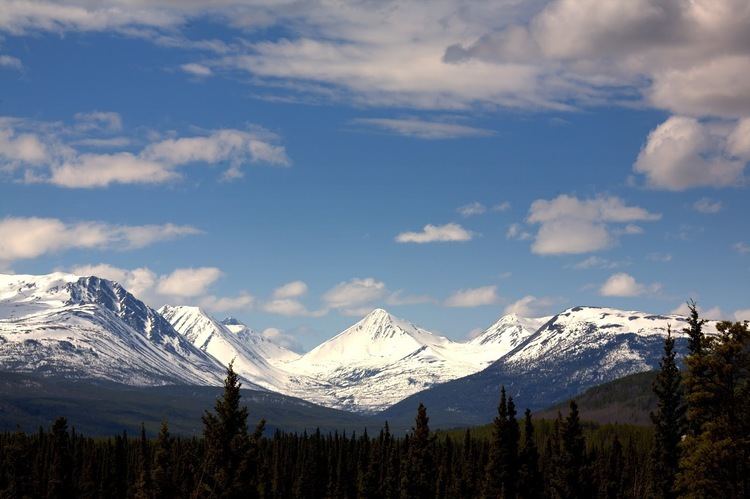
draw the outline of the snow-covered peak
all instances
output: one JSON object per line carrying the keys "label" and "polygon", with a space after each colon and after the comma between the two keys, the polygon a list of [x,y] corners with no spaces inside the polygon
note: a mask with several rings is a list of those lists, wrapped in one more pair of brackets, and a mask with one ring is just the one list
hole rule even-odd
{"label": "snow-covered peak", "polygon": [[423,347],[448,344],[450,340],[427,331],[405,320],[399,319],[382,309],[375,309],[358,322],[334,337],[319,345],[301,358],[299,363],[312,364],[341,364],[345,361],[353,365],[383,364],[400,359]]}
{"label": "snow-covered peak", "polygon": [[473,345],[482,346],[490,355],[490,360],[496,360],[509,352],[518,346],[535,332],[550,319],[550,317],[534,318],[525,318],[513,313],[503,316],[497,321],[476,337],[469,343]]}

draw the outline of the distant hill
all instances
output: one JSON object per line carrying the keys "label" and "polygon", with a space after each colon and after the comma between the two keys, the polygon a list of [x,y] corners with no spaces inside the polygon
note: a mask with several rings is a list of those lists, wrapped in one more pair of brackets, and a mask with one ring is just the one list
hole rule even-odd
{"label": "distant hill", "polygon": [[[202,431],[201,415],[205,409],[212,409],[217,398],[221,393],[222,387],[178,385],[151,387],[135,387],[107,381],[76,381],[14,373],[0,372],[0,430],[13,430],[18,426],[27,431],[35,431],[39,426],[48,427],[58,416],[65,416],[71,426],[88,435],[110,436],[125,431],[136,435],[143,421],[148,432],[153,434],[157,432],[162,420],[167,419],[172,434],[197,435]],[[307,430],[362,432],[366,426],[370,431],[379,430],[381,424],[360,415],[323,407],[298,399],[266,391],[242,390],[242,402],[248,406],[250,426],[263,417],[267,422],[268,432],[278,429],[301,432]]]}
{"label": "distant hill", "polygon": [[[587,389],[583,393],[573,397],[577,402],[582,419],[604,424],[613,423],[621,423],[641,425],[647,425],[651,424],[649,413],[656,408],[657,399],[652,390],[652,384],[656,376],[655,370],[631,375]],[[556,417],[558,409],[563,415],[567,414],[569,401],[563,401],[549,408],[536,413],[534,417],[552,419]]]}

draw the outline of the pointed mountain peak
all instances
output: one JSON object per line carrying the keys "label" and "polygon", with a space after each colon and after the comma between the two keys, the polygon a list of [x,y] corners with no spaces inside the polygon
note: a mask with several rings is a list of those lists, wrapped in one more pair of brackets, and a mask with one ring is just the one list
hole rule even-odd
{"label": "pointed mountain peak", "polygon": [[246,328],[246,324],[245,324],[238,319],[230,316],[225,318],[220,322],[223,324],[229,326],[245,326]]}

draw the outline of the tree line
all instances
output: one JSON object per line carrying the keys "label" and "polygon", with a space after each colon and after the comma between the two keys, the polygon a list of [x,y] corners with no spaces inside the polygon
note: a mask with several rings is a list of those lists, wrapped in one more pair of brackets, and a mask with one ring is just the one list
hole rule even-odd
{"label": "tree line", "polygon": [[264,437],[264,421],[249,429],[247,408],[241,404],[239,377],[229,365],[223,393],[212,410],[204,412],[202,437],[171,436],[165,422],[157,437],[118,435],[104,440],[78,435],[61,417],[49,428],[30,435],[19,431],[0,434],[0,497],[152,499],[169,498],[515,498],[725,498],[749,498],[750,423],[748,381],[750,374],[750,334],[746,323],[720,323],[718,336],[706,336],[694,302],[690,304],[688,353],[683,370],[678,367],[672,334],[665,339],[664,353],[654,387],[659,403],[652,416],[654,426],[598,425],[582,421],[576,403],[571,401],[566,415],[552,420],[534,420],[527,409],[520,418],[513,398],[501,387],[497,415],[490,427],[438,433],[431,431],[426,407],[419,405],[412,430],[402,437],[394,436],[386,423],[378,434],[276,433]]}

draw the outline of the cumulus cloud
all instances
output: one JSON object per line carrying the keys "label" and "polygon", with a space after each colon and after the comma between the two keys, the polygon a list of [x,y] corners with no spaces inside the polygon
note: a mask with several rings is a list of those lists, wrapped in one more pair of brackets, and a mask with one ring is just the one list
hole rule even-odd
{"label": "cumulus cloud", "polygon": [[444,305],[448,307],[459,307],[468,308],[496,304],[500,298],[497,293],[497,286],[491,285],[476,288],[460,289],[446,299]]}
{"label": "cumulus cloud", "polygon": [[750,321],[750,309],[742,309],[734,312],[734,317],[736,321]]}
{"label": "cumulus cloud", "polygon": [[218,296],[208,293],[209,289],[223,273],[219,269],[212,267],[190,268],[178,268],[167,274],[159,275],[154,271],[146,267],[127,269],[104,263],[90,265],[76,265],[68,269],[73,274],[84,276],[95,276],[114,281],[119,283],[135,296],[156,308],[166,303],[195,304],[209,311],[217,313],[240,310],[245,310],[254,306],[255,298],[244,290],[235,296]]}
{"label": "cumulus cloud", "polygon": [[45,254],[72,249],[115,249],[124,250],[141,248],[157,242],[202,233],[194,227],[170,224],[133,226],[108,224],[94,221],[66,222],[53,218],[23,217],[7,217],[0,220],[0,261],[8,262],[18,260],[35,258]]}
{"label": "cumulus cloud", "polygon": [[649,293],[654,293],[659,291],[662,286],[656,282],[650,285],[646,285],[638,282],[634,277],[626,273],[616,273],[609,277],[602,285],[599,290],[600,295],[610,297],[634,297]]}
{"label": "cumulus cloud", "polygon": [[561,195],[551,200],[537,200],[532,203],[527,219],[529,224],[538,224],[539,228],[532,244],[532,252],[544,255],[588,253],[604,249],[613,245],[618,234],[631,234],[641,232],[627,223],[638,221],[654,221],[660,219],[660,215],[652,213],[641,207],[626,205],[619,197],[605,196],[582,200],[573,196]]}
{"label": "cumulus cloud", "polygon": [[436,242],[462,242],[471,240],[475,234],[456,223],[449,223],[444,225],[435,225],[429,224],[424,226],[423,230],[419,232],[404,232],[397,235],[395,240],[400,243],[415,243],[420,244]]}
{"label": "cumulus cloud", "polygon": [[694,118],[682,116],[672,116],[650,133],[633,167],[636,172],[645,175],[647,184],[652,187],[678,191],[696,187],[723,187],[741,185],[744,181],[744,169],[750,156],[744,156],[743,146],[737,146],[741,154],[729,149],[727,141],[733,131],[727,132],[727,127],[713,123],[701,122]]}
{"label": "cumulus cloud", "polygon": [[378,302],[384,299],[388,292],[385,283],[372,278],[354,278],[348,281],[344,281],[339,283],[325,293],[322,298],[327,308],[338,310],[346,315],[360,315],[367,312]]}
{"label": "cumulus cloud", "polygon": [[506,306],[504,310],[504,314],[515,314],[519,316],[528,318],[533,317],[539,317],[549,314],[551,307],[555,305],[555,299],[544,297],[539,298],[532,295],[527,295],[512,303]]}
{"label": "cumulus cloud", "polygon": [[422,139],[434,140],[447,139],[453,139],[473,137],[486,137],[495,134],[492,130],[483,129],[455,123],[446,122],[428,121],[415,118],[405,118],[401,119],[385,118],[359,118],[352,121],[356,124],[364,125],[380,129],[400,135]]}
{"label": "cumulus cloud", "polygon": [[130,270],[116,267],[109,264],[101,263],[92,265],[78,265],[71,268],[70,272],[77,275],[86,276],[95,276],[117,282],[138,298],[142,298],[153,289],[158,279],[156,274],[151,270],[145,267],[138,268]]}
{"label": "cumulus cloud", "polygon": [[306,294],[308,290],[308,287],[306,283],[300,280],[296,280],[285,284],[275,289],[272,296],[276,299],[283,299],[300,297]]}
{"label": "cumulus cloud", "polygon": [[207,310],[218,313],[241,310],[245,310],[252,307],[255,302],[255,298],[247,292],[242,292],[236,296],[220,297],[213,295],[208,295],[200,299],[199,305]]}
{"label": "cumulus cloud", "polygon": [[[726,320],[727,316],[721,309],[720,307],[716,306],[709,308],[704,308],[698,305],[698,312],[702,318],[710,320]],[[684,316],[689,316],[690,312],[688,304],[683,302],[678,306],[673,309],[670,313],[672,314]]]}
{"label": "cumulus cloud", "polygon": [[222,276],[221,270],[215,267],[200,267],[198,268],[183,268],[175,270],[171,273],[160,277],[157,290],[160,294],[169,296],[180,297],[193,297],[204,294],[209,287]]}
{"label": "cumulus cloud", "polygon": [[227,165],[222,178],[231,179],[242,177],[244,164],[259,164],[289,166],[290,161],[283,146],[278,144],[279,137],[261,127],[251,127],[246,130],[226,129],[206,131],[195,136],[171,138],[152,141],[139,151],[121,150],[108,153],[78,151],[77,147],[121,147],[131,144],[127,137],[110,135],[122,130],[122,121],[118,113],[94,111],[75,115],[75,123],[69,126],[10,118],[0,118],[0,169],[15,175],[17,180],[33,183],[47,183],[70,188],[91,188],[104,187],[114,184],[158,184],[176,180],[183,176],[179,168],[195,164],[214,165]]}
{"label": "cumulus cloud", "polygon": [[284,347],[290,350],[297,352],[301,351],[301,346],[293,335],[287,333],[280,329],[271,327],[273,328],[265,328],[261,333],[262,336],[276,344]]}

